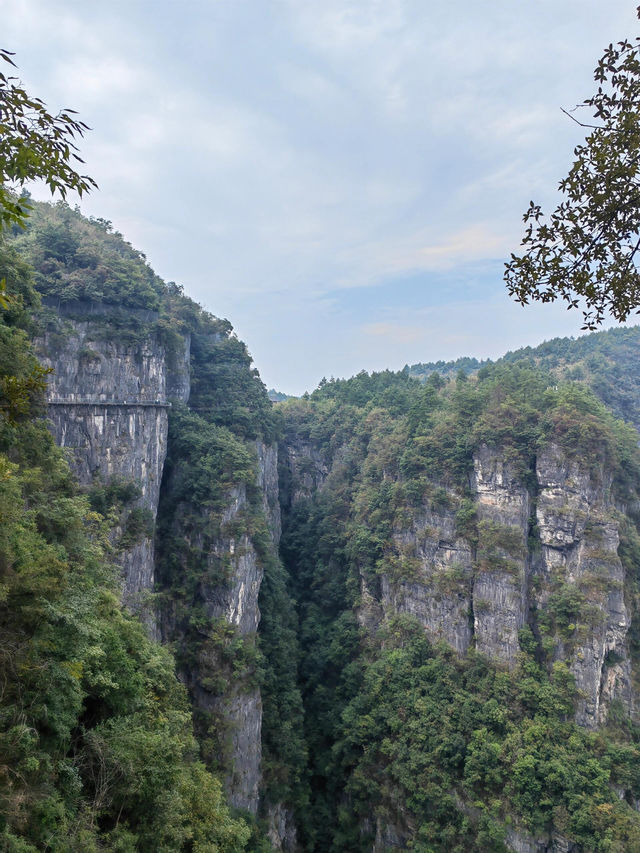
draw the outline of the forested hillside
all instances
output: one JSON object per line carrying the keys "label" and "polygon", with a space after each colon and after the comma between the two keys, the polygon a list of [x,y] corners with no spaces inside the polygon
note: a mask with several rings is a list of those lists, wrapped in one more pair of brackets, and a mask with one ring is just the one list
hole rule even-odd
{"label": "forested hillside", "polygon": [[94,495],[80,492],[59,449],[55,447],[44,420],[44,379],[29,341],[38,304],[29,268],[11,247],[0,246],[0,277],[7,278],[8,306],[2,312],[0,327],[2,408],[0,419],[0,555],[2,602],[0,613],[2,689],[0,700],[1,837],[4,850],[117,850],[243,850],[250,831],[246,824],[231,817],[219,781],[200,763],[185,692],[175,677],[173,659],[167,650],[150,641],[139,620],[119,606],[119,580],[112,562],[113,547],[109,535],[109,512],[93,510]]}
{"label": "forested hillside", "polygon": [[[305,400],[285,404],[288,510],[282,547],[300,609],[301,673],[311,771],[312,807],[301,817],[306,850],[488,850],[539,849],[630,850],[640,846],[640,818],[632,807],[640,795],[634,693],[637,676],[638,535],[635,516],[615,508],[635,506],[640,461],[635,431],[613,418],[591,392],[521,362],[484,366],[474,378],[445,382],[436,374],[419,386],[405,373],[386,373],[327,383]],[[632,611],[630,636],[613,637],[620,626],[622,597]],[[602,638],[602,669],[589,671],[597,637]],[[620,535],[619,561],[612,524]],[[601,684],[616,685],[606,697]]]}
{"label": "forested hillside", "polygon": [[[555,380],[569,380],[587,385],[619,417],[640,427],[640,327],[613,328],[607,331],[585,335],[577,339],[561,338],[550,340],[536,347],[527,347],[508,353],[496,362],[514,364],[518,362],[547,369]],[[446,378],[455,377],[460,370],[469,375],[475,373],[484,366],[493,363],[470,358],[462,358],[451,362],[419,363],[406,368],[412,376],[424,381],[430,374],[437,373]]]}
{"label": "forested hillside", "polygon": [[[260,464],[255,448],[272,443],[281,428],[244,345],[235,337],[230,323],[207,314],[174,285],[161,282],[140,254],[103,220],[88,220],[66,205],[35,205],[25,232],[15,230],[2,256],[10,293],[17,293],[21,325],[37,343],[38,353],[55,371],[48,376],[37,365],[24,330],[13,333],[23,350],[3,353],[3,366],[20,367],[26,378],[18,388],[10,371],[3,383],[4,427],[14,440],[7,457],[26,466],[59,470],[65,503],[59,508],[47,484],[24,474],[40,510],[33,509],[34,535],[42,533],[39,511],[60,519],[46,524],[60,560],[73,529],[61,521],[72,507],[87,543],[73,544],[91,554],[89,587],[84,600],[67,605],[78,609],[76,628],[94,659],[90,669],[79,652],[71,651],[61,629],[59,656],[74,688],[72,713],[56,755],[74,776],[74,794],[41,838],[38,814],[30,805],[7,815],[7,833],[58,849],[79,814],[89,827],[71,849],[90,850],[92,844],[143,850],[259,849],[266,831],[230,817],[219,780],[224,781],[230,801],[255,815],[258,793],[233,777],[241,758],[228,739],[252,696],[264,709],[262,773],[256,778],[267,810],[266,780],[272,779],[274,796],[297,801],[301,793],[292,790],[303,756],[299,733],[300,699],[296,684],[292,607],[268,528],[257,478]],[[260,644],[253,626],[236,625],[223,608],[209,607],[209,597],[234,597],[232,541],[254,553],[257,577],[254,592],[262,608]],[[45,380],[62,401],[49,413],[56,416],[54,434],[64,436],[75,421],[80,427],[68,448],[81,486],[75,484],[43,421]],[[92,778],[99,772],[82,754],[80,737],[97,723],[116,728],[113,745],[95,741],[107,778]],[[156,442],[168,442],[163,484],[126,478],[119,472],[145,470],[145,456]],[[144,616],[147,629],[119,606],[122,571],[126,590],[132,574],[149,579],[156,587],[139,588],[133,607]],[[114,612],[104,631],[116,639],[105,639],[90,614],[104,598]],[[30,422],[55,465],[32,459],[34,442],[23,429]],[[88,403],[104,382],[127,381],[108,394],[107,410]],[[248,762],[260,767],[260,724],[256,743],[245,742]],[[93,678],[124,698],[93,698]],[[38,703],[62,702],[53,678]],[[130,793],[148,773],[146,799],[138,805]],[[138,417],[142,405],[161,421],[146,435],[147,423]],[[32,592],[47,612],[58,604],[35,586]],[[150,632],[173,646],[177,660],[145,635]],[[243,507],[232,521],[225,513],[241,491]],[[162,436],[163,399],[174,399]],[[103,411],[111,419],[95,433],[93,422]],[[39,800],[40,790],[25,781],[31,803]],[[188,689],[191,707],[175,675],[176,669]],[[136,731],[128,713],[143,715]],[[148,722],[144,714],[145,702],[154,713]],[[55,567],[55,577],[68,571],[63,564]],[[133,649],[142,660],[126,662]],[[30,631],[18,619],[14,631]],[[61,784],[52,776],[52,797]],[[111,722],[113,700],[120,716]],[[154,377],[159,369],[166,370],[166,380]],[[166,824],[166,843],[157,823]],[[22,578],[27,588],[36,578]]]}
{"label": "forested hillside", "polygon": [[0,257],[8,295],[0,323],[0,571],[3,690],[0,696],[1,833],[7,850],[326,851],[332,853],[507,851],[580,853],[640,850],[640,515],[638,329],[620,329],[510,353],[496,363],[463,359],[324,382],[310,395],[273,404],[229,322],[208,313],[153,273],[145,259],[103,220],[89,220],[65,205],[36,205],[27,229],[5,238]]}

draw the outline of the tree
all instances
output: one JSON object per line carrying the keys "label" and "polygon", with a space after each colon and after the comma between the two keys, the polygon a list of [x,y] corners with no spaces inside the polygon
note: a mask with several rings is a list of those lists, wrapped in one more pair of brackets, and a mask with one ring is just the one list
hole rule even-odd
{"label": "tree", "polygon": [[[40,98],[30,96],[19,84],[17,78],[0,73],[0,231],[13,224],[23,225],[29,211],[28,202],[16,196],[13,190],[32,180],[43,179],[54,194],[58,191],[64,200],[68,190],[74,190],[80,195],[97,186],[92,178],[77,171],[75,164],[82,164],[75,141],[89,129],[85,123],[75,118],[75,111],[66,109],[55,115],[49,112]],[[13,53],[0,48],[0,59],[14,67]]]}
{"label": "tree", "polygon": [[[68,190],[74,190],[80,195],[97,185],[92,178],[77,171],[73,161],[81,163],[74,140],[88,129],[86,124],[74,118],[75,111],[67,109],[55,115],[48,112],[42,99],[30,96],[17,82],[15,77],[7,76],[0,71],[0,233],[14,225],[24,226],[30,207],[26,199],[15,194],[15,189],[34,179],[44,179],[52,193],[59,192],[64,199]],[[0,420],[15,424],[20,417],[28,417],[33,403],[41,396],[46,386],[45,377],[49,371],[41,367],[30,354],[20,330],[25,327],[24,309],[31,305],[33,294],[32,288],[14,255],[3,249],[0,255],[0,353],[3,357],[0,367]],[[15,68],[11,52],[0,48],[0,59]]]}
{"label": "tree", "polygon": [[558,186],[565,198],[546,221],[540,206],[532,201],[523,218],[527,227],[522,241],[523,255],[512,254],[505,270],[505,280],[509,294],[523,306],[531,300],[550,302],[562,298],[570,308],[582,307],[584,319],[583,329],[593,330],[602,323],[608,311],[621,323],[640,306],[640,38],[609,45],[594,72],[598,92],[573,109],[590,111],[596,123],[584,123],[571,114],[574,121],[592,131],[583,144],[576,147],[574,165]]}

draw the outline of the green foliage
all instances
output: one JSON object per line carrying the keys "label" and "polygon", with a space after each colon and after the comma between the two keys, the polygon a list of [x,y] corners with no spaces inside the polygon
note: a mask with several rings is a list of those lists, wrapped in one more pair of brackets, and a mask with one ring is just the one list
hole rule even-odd
{"label": "green foliage", "polygon": [[308,772],[311,801],[298,805],[301,838],[305,849],[329,850],[346,779],[331,754],[340,729],[340,715],[347,702],[357,691],[359,682],[357,657],[359,649],[359,632],[350,608],[344,526],[345,496],[339,488],[325,497],[322,493],[312,504],[304,502],[295,506],[283,531],[281,551],[285,565],[290,574],[293,593],[298,602],[300,654],[299,677],[305,710],[304,737],[309,757]]}
{"label": "green foliage", "polygon": [[261,687],[263,714],[262,763],[263,785],[270,803],[286,803],[298,815],[308,807],[309,793],[306,775],[307,751],[304,735],[302,699],[298,685],[299,653],[297,631],[298,626],[295,605],[289,593],[290,577],[274,553],[265,526],[253,539],[264,568],[259,600],[260,613],[259,646],[263,657]]}
{"label": "green foliage", "polygon": [[[18,429],[11,418],[0,418],[0,676],[4,687],[0,701],[0,835],[5,850],[201,850],[242,851],[247,845],[249,827],[231,816],[222,796],[220,783],[199,764],[185,692],[175,676],[173,660],[167,650],[150,641],[142,625],[119,604],[119,577],[106,558],[108,527],[86,497],[77,494],[69,469],[34,407],[22,413]],[[20,305],[0,318],[0,336],[3,341],[2,368],[7,376],[34,361],[20,323]],[[136,496],[128,484],[114,483],[96,488],[90,497],[101,510],[129,501]]]}
{"label": "green foliage", "polygon": [[[105,559],[108,530],[102,518],[136,500],[139,491],[130,483],[95,484],[87,499],[77,495],[67,467],[41,419],[43,382],[34,382],[38,369],[25,333],[32,328],[28,311],[39,304],[27,269],[14,252],[3,247],[0,259],[12,299],[3,308],[0,325],[0,376],[3,393],[0,421],[0,646],[0,671],[5,688],[0,699],[0,829],[4,847],[15,850],[187,850],[244,850],[250,829],[230,816],[218,782],[199,764],[185,693],[175,677],[170,654],[150,641],[138,621],[123,611],[118,601],[119,579]],[[149,513],[136,508],[129,514],[123,537],[125,546],[149,532]]]}
{"label": "green foliage", "polygon": [[131,548],[146,539],[152,538],[154,530],[154,518],[152,513],[148,508],[138,507],[134,507],[126,518],[124,529],[119,541],[119,547],[126,550]]}
{"label": "green foliage", "polygon": [[583,144],[575,147],[575,160],[567,176],[558,187],[565,197],[546,222],[540,207],[532,201],[523,218],[527,227],[522,242],[524,255],[512,255],[506,266],[505,279],[509,293],[522,305],[534,300],[548,302],[562,298],[570,309],[584,302],[584,329],[593,329],[602,324],[608,312],[622,322],[640,305],[640,275],[638,269],[639,230],[638,207],[640,128],[639,108],[640,100],[640,38],[609,45],[594,72],[598,92],[578,106],[590,113],[595,124],[577,122],[593,130]]}
{"label": "green foliage", "polygon": [[43,296],[59,300],[63,303],[88,301],[158,311],[167,286],[152,271],[143,254],[133,248],[118,232],[114,232],[110,223],[103,220],[89,220],[62,202],[53,205],[33,202],[30,217],[24,231],[13,236],[13,243],[20,253],[33,267],[36,287]]}
{"label": "green foliage", "polygon": [[[80,174],[73,166],[81,162],[75,140],[83,135],[88,128],[86,124],[75,117],[73,110],[63,110],[56,115],[50,114],[41,99],[29,95],[14,77],[0,72],[0,231],[15,225],[22,226],[30,211],[30,204],[25,199],[16,197],[12,190],[34,179],[43,179],[53,193],[58,192],[64,199],[70,189],[81,195],[97,185],[91,177]],[[11,52],[0,48],[0,60],[15,68]]]}
{"label": "green foliage", "polygon": [[254,439],[261,436],[270,444],[277,436],[279,423],[257,370],[251,367],[251,359],[244,344],[231,334],[231,325],[201,311],[195,323],[190,324],[192,377],[190,405],[194,410],[205,413],[212,422],[228,428],[242,438]]}
{"label": "green foliage", "polygon": [[[550,390],[563,381],[578,382],[590,388],[615,416],[640,427],[640,327],[617,328],[595,334],[585,335],[578,338],[559,338],[545,342],[534,348],[528,347],[508,353],[495,364],[500,365],[513,365],[518,363],[527,368],[537,367],[547,372],[547,384]],[[491,362],[478,362],[468,367],[470,371],[485,379],[492,366]],[[431,374],[431,365],[416,364],[411,367],[410,373],[417,378],[424,379]],[[443,363],[438,368],[443,375],[455,376],[458,362]]]}
{"label": "green foliage", "polygon": [[[343,712],[342,731],[334,748],[348,777],[349,813],[341,812],[341,820],[356,825],[381,806],[389,793],[406,804],[418,838],[429,839],[431,851],[465,851],[471,849],[502,849],[505,822],[517,815],[525,828],[534,834],[547,831],[553,824],[586,850],[601,851],[617,849],[614,843],[636,845],[640,836],[640,822],[634,812],[611,791],[610,782],[626,773],[631,755],[638,755],[637,747],[619,748],[567,721],[577,692],[566,666],[558,662],[549,677],[526,655],[515,674],[508,677],[474,654],[463,660],[446,648],[432,648],[418,624],[405,617],[394,620],[385,628],[384,643],[367,666],[361,688]],[[463,799],[474,803],[467,817],[457,806]],[[486,847],[488,837],[497,846]]]}
{"label": "green foliage", "polygon": [[477,523],[477,568],[482,571],[500,571],[508,573],[517,573],[520,565],[526,554],[525,546],[521,529],[491,521],[484,520]]}
{"label": "green foliage", "polygon": [[96,480],[87,495],[92,510],[106,517],[113,507],[119,510],[141,497],[140,487],[135,482],[116,477],[114,477],[106,484]]}
{"label": "green foliage", "polygon": [[470,498],[464,498],[461,502],[455,516],[456,528],[456,534],[464,537],[469,541],[472,546],[476,546],[478,541],[477,514],[475,503]]}
{"label": "green foliage", "polygon": [[[283,402],[286,444],[293,449],[293,468],[282,471],[285,514],[282,552],[298,605],[301,689],[303,694],[311,806],[299,809],[304,849],[370,851],[376,818],[406,833],[416,851],[506,850],[506,830],[510,824],[535,836],[555,830],[589,851],[633,849],[640,837],[639,817],[611,789],[612,780],[624,778],[629,801],[637,787],[632,756],[638,755],[637,734],[622,711],[614,706],[607,732],[592,735],[572,722],[579,695],[567,664],[554,659],[560,646],[566,655],[600,623],[602,578],[585,575],[579,585],[558,574],[531,625],[520,630],[521,657],[514,672],[506,672],[472,652],[462,659],[445,646],[431,647],[421,627],[406,616],[384,621],[400,585],[419,582],[431,541],[431,524],[448,536],[464,536],[474,555],[474,567],[453,566],[433,577],[438,596],[468,595],[473,571],[518,572],[532,543],[540,545],[533,525],[527,539],[520,528],[479,517],[471,491],[474,455],[493,448],[525,487],[535,508],[537,456],[552,445],[597,484],[613,475],[616,496],[635,506],[639,457],[636,433],[613,417],[585,386],[558,380],[549,370],[519,359],[482,367],[475,376],[416,384],[405,374],[365,375],[326,383],[307,399]],[[631,521],[621,551],[631,577],[637,576],[637,535]],[[610,552],[598,552],[595,529],[590,532],[594,564],[602,566]],[[321,470],[330,471],[319,490],[308,489]],[[473,611],[492,606],[475,596]],[[640,628],[631,629],[638,649]],[[382,401],[396,391],[391,407]]]}
{"label": "green foliage", "polygon": [[34,289],[28,266],[20,259],[16,252],[0,243],[0,278],[4,283],[7,296],[4,306],[0,307],[1,320],[0,327],[0,421],[6,421],[15,426],[42,410],[42,400],[48,371],[38,364],[31,351],[28,335],[32,328],[31,311],[38,306],[38,298]]}
{"label": "green foliage", "polygon": [[[233,339],[221,322],[204,316],[193,329],[193,392],[190,402],[196,411],[175,405],[170,414],[168,450],[158,516],[157,545],[159,577],[166,611],[171,621],[180,669],[193,694],[207,697],[208,712],[200,707],[196,714],[196,730],[208,765],[229,772],[228,733],[223,723],[223,708],[228,698],[261,686],[263,710],[263,804],[283,802],[297,809],[306,803],[305,746],[302,735],[302,706],[296,678],[298,657],[294,606],[286,589],[287,579],[267,530],[258,480],[256,449],[246,438],[273,434],[277,421],[273,419],[263,386],[251,368],[244,346]],[[253,555],[264,574],[260,594],[261,626],[257,645],[254,634],[244,635],[216,614],[215,602],[223,599],[236,569],[234,561],[243,553]],[[252,836],[252,849],[259,849],[259,833]],[[226,538],[231,536],[234,543],[232,555]]]}

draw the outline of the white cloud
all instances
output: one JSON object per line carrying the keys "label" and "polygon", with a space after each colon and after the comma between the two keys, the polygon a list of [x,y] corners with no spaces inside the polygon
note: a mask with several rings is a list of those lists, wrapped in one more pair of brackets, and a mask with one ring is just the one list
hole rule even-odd
{"label": "white cloud", "polygon": [[[73,106],[94,129],[81,144],[88,172],[97,178],[101,190],[82,204],[88,213],[108,218],[145,252],[162,276],[184,282],[190,293],[252,334],[260,361],[274,371],[270,382],[283,385],[294,368],[291,357],[270,356],[278,348],[307,348],[294,369],[340,374],[395,358],[410,344],[413,361],[421,347],[437,359],[437,347],[476,346],[480,334],[500,335],[492,320],[477,326],[479,307],[450,306],[451,316],[390,317],[383,313],[341,320],[335,295],[429,270],[460,275],[461,268],[506,255],[519,241],[522,209],[530,197],[550,200],[581,133],[558,112],[590,92],[592,67],[604,43],[635,31],[634,9],[626,0],[541,0],[535,4],[452,2],[445,0],[298,0],[177,3],[165,0],[93,4],[74,0],[0,0],[6,46],[16,50],[26,84],[52,106]],[[269,331],[260,312],[271,312],[275,304],[288,320]],[[309,333],[309,313],[325,319],[324,341]],[[544,334],[545,315],[531,310],[531,321]],[[314,367],[316,356],[333,360],[325,370]]]}

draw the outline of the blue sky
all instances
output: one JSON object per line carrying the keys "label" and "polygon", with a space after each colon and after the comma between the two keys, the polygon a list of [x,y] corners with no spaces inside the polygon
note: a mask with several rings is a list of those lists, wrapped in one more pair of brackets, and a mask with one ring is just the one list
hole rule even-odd
{"label": "blue sky", "polygon": [[578,334],[582,318],[557,306],[519,307],[509,302],[502,281],[502,265],[521,238],[521,216],[531,197],[549,207],[583,132],[560,112],[592,93],[592,70],[605,44],[637,33],[635,4],[626,0],[490,0],[207,0],[78,2],[71,0],[0,0],[4,47],[15,51],[23,82],[52,107],[73,106],[93,129],[81,145],[87,169],[101,188],[80,205],[85,213],[110,219],[166,279],[182,283],[189,294],[215,314],[229,318],[247,344],[267,385],[295,394],[314,387],[321,378],[464,355],[489,357],[561,334]]}

